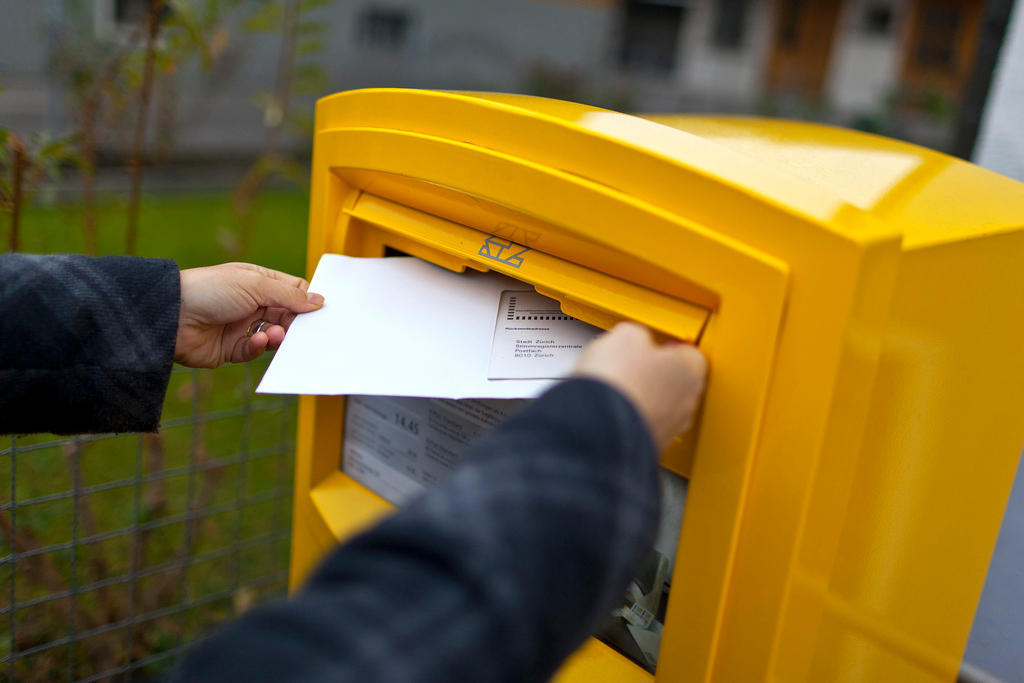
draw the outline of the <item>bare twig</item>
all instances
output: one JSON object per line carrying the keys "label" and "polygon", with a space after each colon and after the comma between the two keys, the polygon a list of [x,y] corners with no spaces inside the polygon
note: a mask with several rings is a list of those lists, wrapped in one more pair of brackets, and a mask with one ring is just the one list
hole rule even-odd
{"label": "bare twig", "polygon": [[[148,609],[154,609],[172,600],[175,588],[181,585],[182,579],[188,560],[193,554],[199,529],[205,520],[193,515],[197,510],[202,510],[210,505],[220,480],[224,476],[221,468],[202,469],[202,480],[199,493],[194,500],[189,501],[186,509],[190,516],[185,521],[185,537],[187,541],[171,555],[170,561],[178,563],[175,570],[167,573],[154,582],[154,587],[150,594],[154,598],[153,603]],[[203,465],[212,459],[203,442],[204,436],[200,433],[194,455],[196,465]]]}
{"label": "bare twig", "polygon": [[[113,623],[127,614],[127,605],[123,596],[108,586],[102,586],[96,590],[97,616],[99,623]],[[88,536],[97,536],[99,532],[92,504],[86,496],[76,496],[75,501],[80,522]],[[75,466],[75,458],[80,460],[87,444],[79,443],[71,443],[64,448],[67,467],[72,476],[73,486],[76,491],[82,489],[81,468]],[[111,573],[102,552],[95,548],[90,551],[89,563],[93,576],[93,580],[99,582],[109,577]]]}
{"label": "bare twig", "polygon": [[99,104],[97,99],[88,98],[83,103],[81,111],[81,142],[80,149],[82,157],[82,198],[84,218],[84,250],[87,255],[93,256],[97,255],[97,225],[95,191],[95,161],[97,137],[96,122]]}
{"label": "bare twig", "polygon": [[298,33],[298,21],[301,8],[300,0],[285,0],[284,5],[282,23],[282,42],[277,65],[273,95],[273,105],[276,109],[267,131],[264,153],[272,155],[278,151],[288,117],[288,112],[291,95],[292,76],[295,68],[296,48]]}
{"label": "bare twig", "polygon": [[96,199],[95,189],[96,150],[99,143],[99,126],[101,118],[102,102],[107,88],[117,77],[125,60],[134,48],[141,36],[142,25],[140,24],[107,61],[82,98],[80,112],[81,140],[80,149],[82,165],[82,199],[84,219],[84,234],[85,252],[89,255],[96,255],[98,248]]}
{"label": "bare twig", "polygon": [[147,124],[155,72],[157,39],[161,24],[160,17],[166,0],[150,0],[149,9],[146,19],[146,38],[143,74],[138,96],[138,110],[129,165],[130,173],[130,184],[125,243],[125,252],[130,255],[136,254],[138,234],[138,219],[140,206],[142,175],[142,156],[147,129]]}
{"label": "bare twig", "polygon": [[[142,503],[142,514],[147,521],[163,515],[168,505],[168,497],[166,481],[162,478],[157,478],[144,492]],[[143,449],[146,471],[152,473],[163,470],[165,461],[164,442],[162,434],[143,434]],[[138,531],[138,542],[135,548],[134,566],[141,569],[146,566],[150,541],[154,532],[151,528]]]}
{"label": "bare twig", "polygon": [[[166,480],[158,477],[145,491],[140,504],[142,517],[148,521],[160,516],[166,511],[168,504]],[[165,463],[164,439],[162,434],[142,434],[143,457],[145,464],[145,471],[152,473],[163,470]],[[140,633],[136,624],[132,622],[127,629],[126,640],[125,664],[130,664],[137,659],[145,657],[152,649],[146,645],[147,635],[145,631]],[[132,565],[134,574],[146,566],[150,543],[154,529],[136,529],[136,541],[133,545]],[[149,591],[140,594],[133,590],[133,595],[130,614],[146,614],[162,605],[158,600],[154,600],[155,592]],[[135,578],[136,586],[139,579]]]}
{"label": "bare twig", "polygon": [[281,28],[281,49],[278,56],[274,88],[268,104],[265,118],[267,125],[263,148],[259,157],[238,185],[233,198],[233,207],[239,221],[239,236],[238,257],[245,256],[250,247],[255,218],[254,204],[267,181],[283,163],[279,151],[288,119],[289,103],[291,99],[292,79],[295,67],[299,15],[301,11],[301,0],[285,0]]}
{"label": "bare twig", "polygon": [[12,174],[11,183],[12,192],[11,197],[11,218],[9,240],[9,252],[18,252],[19,244],[21,211],[23,200],[23,178],[26,160],[25,145],[18,135],[11,133],[9,141],[11,156],[11,170]]}
{"label": "bare twig", "polygon": [[[198,422],[195,427],[192,458],[192,470],[198,470],[202,479],[198,493],[194,498],[187,501],[186,511],[189,515],[185,522],[184,536],[185,542],[172,554],[171,561],[178,563],[175,571],[169,572],[154,581],[154,587],[147,593],[153,602],[147,609],[154,609],[173,600],[174,591],[181,585],[189,559],[193,554],[201,528],[206,520],[193,515],[198,511],[209,507],[217,491],[217,487],[224,475],[223,468],[207,468],[201,467],[213,459],[206,446],[206,436],[207,426],[205,422]],[[195,386],[193,414],[201,414],[204,410],[211,383],[211,376],[203,373]],[[196,476],[193,472],[188,476]]]}
{"label": "bare twig", "polygon": [[[68,589],[68,582],[57,566],[50,553],[42,553],[19,559],[19,575],[42,587],[49,593],[62,593]],[[0,510],[0,526],[8,540],[12,551],[21,554],[43,547],[43,543],[19,520],[17,531],[13,533],[10,515],[7,510]],[[94,615],[78,606],[70,595],[66,600],[69,613],[73,612],[77,623],[89,628],[95,628],[99,624]]]}

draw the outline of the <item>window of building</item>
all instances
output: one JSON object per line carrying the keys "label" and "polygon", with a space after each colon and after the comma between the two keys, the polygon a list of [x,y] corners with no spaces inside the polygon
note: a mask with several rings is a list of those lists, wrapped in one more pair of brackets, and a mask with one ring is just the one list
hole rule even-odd
{"label": "window of building", "polygon": [[715,5],[715,13],[713,32],[713,44],[717,47],[725,49],[737,49],[742,45],[745,33],[746,17],[748,0],[719,0]]}
{"label": "window of building", "polygon": [[[98,39],[103,40],[126,41],[132,36],[137,36],[137,32],[140,26],[144,25],[150,12],[150,0],[93,0],[92,8],[93,28]],[[171,16],[173,11],[168,0],[162,6],[158,16],[158,21],[163,22]]]}
{"label": "window of building", "polygon": [[780,46],[787,48],[795,48],[799,41],[800,35],[800,25],[804,7],[804,0],[782,0],[779,9],[778,35],[777,41]]}
{"label": "window of building", "polygon": [[371,47],[389,50],[399,50],[404,47],[407,41],[411,23],[409,12],[403,9],[371,7],[363,11],[358,20],[358,38],[362,44]]}
{"label": "window of building", "polygon": [[964,15],[962,7],[955,5],[943,5],[935,4],[922,7],[920,36],[915,51],[915,60],[919,66],[926,68],[947,69],[953,66],[959,27]]}
{"label": "window of building", "polygon": [[909,17],[909,30],[904,50],[903,83],[910,92],[941,93],[948,98],[956,100],[972,73],[978,41],[981,34],[985,0],[914,0]]}
{"label": "window of building", "polygon": [[[150,11],[151,0],[114,0],[113,7],[114,23],[117,25],[136,25],[145,22]],[[164,2],[159,13],[159,21],[162,21],[169,16],[171,9],[168,2]]]}
{"label": "window of building", "polygon": [[862,31],[865,35],[878,36],[889,36],[893,23],[893,11],[892,7],[886,4],[874,4],[866,7],[863,16]]}
{"label": "window of building", "polygon": [[669,75],[675,67],[678,39],[686,11],[681,1],[663,0],[627,0],[624,10],[619,57],[619,64],[626,70]]}

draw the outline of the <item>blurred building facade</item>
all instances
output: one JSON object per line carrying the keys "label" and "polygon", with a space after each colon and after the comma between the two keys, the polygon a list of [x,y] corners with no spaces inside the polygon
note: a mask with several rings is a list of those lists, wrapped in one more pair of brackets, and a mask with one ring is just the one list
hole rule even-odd
{"label": "blurred building facade", "polygon": [[[816,119],[904,137],[938,148],[949,148],[957,101],[973,71],[986,0],[340,0],[315,11],[329,26],[327,46],[320,58],[328,70],[328,92],[373,85],[524,92],[576,100],[628,111],[746,113]],[[249,155],[263,140],[261,113],[251,105],[253,92],[272,81],[278,48],[276,37],[238,34],[213,70],[188,69],[159,78],[160,100],[174,112],[162,122],[177,154],[207,157]],[[17,129],[70,126],[65,92],[53,73],[54,25],[66,4],[59,0],[0,0],[0,86],[0,121]],[[134,21],[132,0],[94,0],[90,25],[80,29],[113,36],[118,25]]]}

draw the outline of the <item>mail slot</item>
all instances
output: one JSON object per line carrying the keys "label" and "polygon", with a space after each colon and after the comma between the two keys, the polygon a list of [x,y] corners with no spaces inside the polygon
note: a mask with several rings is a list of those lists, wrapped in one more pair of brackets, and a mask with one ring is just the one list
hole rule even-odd
{"label": "mail slot", "polygon": [[[310,275],[323,253],[377,258],[396,250],[457,272],[493,270],[556,302],[563,313],[604,328],[624,319],[638,320],[664,337],[699,343],[712,368],[699,425],[661,455],[666,471],[687,481],[685,509],[668,576],[648,572],[670,586],[656,671],[594,638],[564,665],[559,681],[953,680],[957,673],[1024,439],[1024,186],[954,158],[894,140],[807,123],[708,117],[634,117],[582,105],[524,96],[383,89],[345,92],[317,103],[307,264]],[[391,504],[343,471],[347,397],[305,396],[300,400],[290,580],[296,586],[325,551],[392,510]]]}

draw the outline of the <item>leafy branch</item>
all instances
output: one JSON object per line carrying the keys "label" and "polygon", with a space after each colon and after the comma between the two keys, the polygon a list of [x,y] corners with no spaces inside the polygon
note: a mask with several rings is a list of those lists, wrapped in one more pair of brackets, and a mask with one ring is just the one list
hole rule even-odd
{"label": "leafy branch", "polygon": [[75,136],[55,137],[46,132],[32,133],[27,139],[8,129],[0,128],[0,212],[10,214],[8,241],[8,251],[17,252],[20,246],[20,225],[23,209],[32,195],[43,181],[57,179],[63,165],[79,163],[77,151],[77,140]]}
{"label": "leafy branch", "polygon": [[252,33],[278,33],[281,37],[273,90],[256,94],[255,103],[262,109],[265,129],[264,141],[259,157],[249,168],[235,189],[233,207],[238,225],[237,240],[231,246],[237,257],[244,257],[250,248],[255,219],[255,202],[271,179],[278,177],[300,184],[306,180],[306,170],[282,150],[285,134],[291,132],[301,135],[311,134],[313,119],[296,114],[292,105],[295,97],[320,95],[327,89],[326,71],[317,59],[324,49],[328,26],[325,22],[310,16],[314,10],[327,6],[333,0],[284,0],[264,3],[244,22],[243,27]]}

